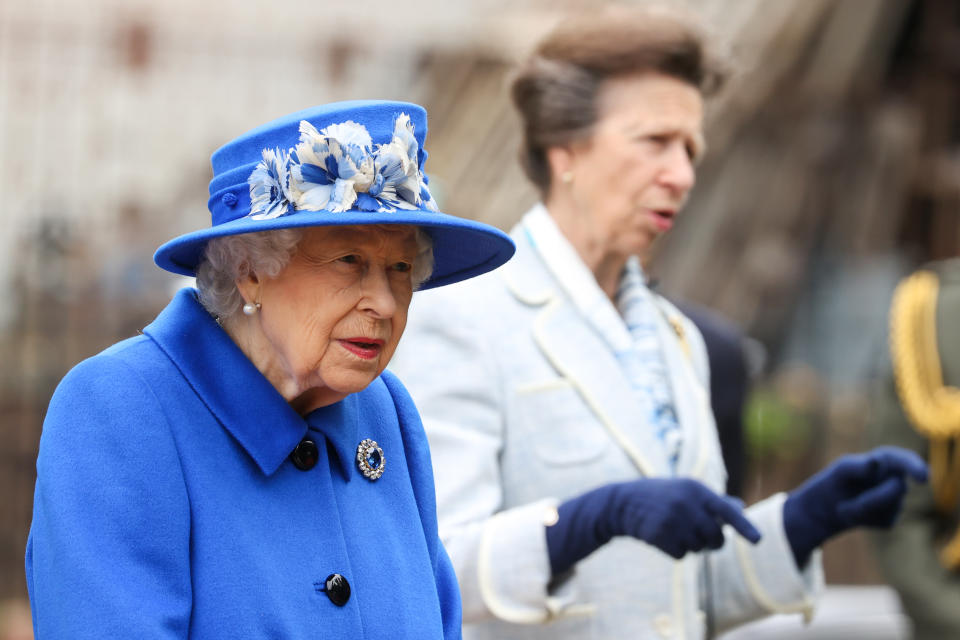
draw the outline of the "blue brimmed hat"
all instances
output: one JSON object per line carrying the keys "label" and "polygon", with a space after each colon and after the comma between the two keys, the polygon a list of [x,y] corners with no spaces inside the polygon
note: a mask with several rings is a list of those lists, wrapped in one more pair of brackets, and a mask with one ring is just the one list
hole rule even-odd
{"label": "blue brimmed hat", "polygon": [[209,185],[212,227],[179,236],[159,247],[154,257],[157,266],[175,273],[194,276],[208,240],[223,236],[295,227],[377,224],[406,224],[421,227],[433,239],[434,273],[420,286],[421,290],[461,281],[497,268],[511,257],[516,249],[507,235],[490,226],[439,212],[429,192],[423,168],[427,155],[423,145],[427,130],[425,109],[412,103],[377,101],[350,101],[319,106],[285,116],[250,131],[221,147],[212,155],[213,178]]}

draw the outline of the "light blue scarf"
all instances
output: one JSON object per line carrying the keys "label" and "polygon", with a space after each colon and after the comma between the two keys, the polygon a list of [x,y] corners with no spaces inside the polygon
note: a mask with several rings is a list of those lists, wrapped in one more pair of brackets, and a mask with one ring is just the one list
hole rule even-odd
{"label": "light blue scarf", "polygon": [[682,443],[682,436],[677,417],[671,388],[658,332],[658,310],[646,285],[644,275],[637,259],[633,257],[627,262],[615,299],[616,306],[625,323],[632,338],[632,348],[617,352],[617,357],[624,372],[636,393],[649,423],[662,443],[672,467],[675,471]]}

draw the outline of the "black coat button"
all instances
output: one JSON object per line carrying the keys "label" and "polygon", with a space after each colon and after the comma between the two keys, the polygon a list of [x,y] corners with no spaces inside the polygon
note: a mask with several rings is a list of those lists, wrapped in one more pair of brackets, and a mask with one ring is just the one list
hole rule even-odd
{"label": "black coat button", "polygon": [[305,471],[312,469],[316,464],[318,460],[318,449],[316,444],[311,440],[305,438],[299,443],[290,456],[291,460],[298,469]]}
{"label": "black coat button", "polygon": [[349,583],[346,578],[339,574],[333,573],[325,579],[324,590],[329,599],[336,605],[342,607],[348,602],[351,594],[351,589]]}

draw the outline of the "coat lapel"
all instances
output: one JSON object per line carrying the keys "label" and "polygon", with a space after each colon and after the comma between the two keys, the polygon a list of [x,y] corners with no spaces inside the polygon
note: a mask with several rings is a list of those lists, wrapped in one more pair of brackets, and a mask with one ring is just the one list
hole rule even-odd
{"label": "coat lapel", "polygon": [[677,470],[677,475],[703,478],[710,451],[707,445],[715,436],[709,431],[714,430],[713,419],[706,390],[696,377],[687,347],[680,338],[671,320],[683,327],[680,312],[661,299],[651,295],[658,308],[657,319],[657,328],[673,397],[675,408],[683,439]]}
{"label": "coat lapel", "polygon": [[513,260],[503,267],[502,273],[511,292],[522,302],[541,307],[534,324],[534,341],[561,377],[567,380],[578,392],[610,436],[632,461],[644,476],[661,476],[669,474],[661,443],[638,417],[639,408],[633,391],[609,345],[594,331],[559,285],[523,232],[522,224],[514,234],[517,252]]}

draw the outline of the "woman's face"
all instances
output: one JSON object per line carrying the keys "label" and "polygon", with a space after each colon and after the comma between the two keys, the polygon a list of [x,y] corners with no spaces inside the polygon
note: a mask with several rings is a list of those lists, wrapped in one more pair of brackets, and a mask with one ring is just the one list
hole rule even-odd
{"label": "woman's face", "polygon": [[585,233],[591,234],[587,244],[597,247],[604,253],[622,257],[644,253],[656,238],[672,227],[674,218],[685,202],[695,180],[694,164],[703,151],[702,131],[703,101],[697,88],[676,78],[656,73],[645,73],[608,80],[598,94],[598,120],[589,139],[571,145],[567,159],[573,181],[555,180],[553,189],[570,188],[577,211],[590,217],[590,224],[583,227]]}
{"label": "woman's face", "polygon": [[415,226],[344,226],[307,228],[290,262],[277,277],[260,279],[258,292],[261,309],[257,315],[268,350],[271,371],[264,372],[273,383],[280,377],[282,386],[294,385],[280,390],[295,407],[307,410],[335,402],[368,386],[386,367],[404,330],[413,290],[411,270],[418,251]]}

